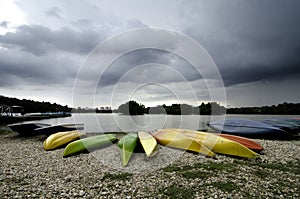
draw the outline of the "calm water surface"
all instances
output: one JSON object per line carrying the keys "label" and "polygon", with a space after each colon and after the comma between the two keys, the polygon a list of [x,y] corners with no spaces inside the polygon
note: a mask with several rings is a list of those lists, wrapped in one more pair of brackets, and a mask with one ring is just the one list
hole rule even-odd
{"label": "calm water surface", "polygon": [[72,117],[62,118],[49,119],[39,121],[42,123],[58,124],[73,123],[80,123],[84,124],[84,132],[108,132],[133,131],[135,132],[141,130],[148,131],[152,131],[156,129],[165,128],[181,128],[197,130],[198,129],[203,129],[207,128],[207,123],[211,120],[216,120],[224,118],[238,118],[253,119],[280,118],[287,117],[291,118],[300,117],[299,115],[235,115],[217,116],[195,115],[158,115],[160,114],[149,115],[129,116],[114,114],[105,114],[86,113],[82,114],[72,114]]}

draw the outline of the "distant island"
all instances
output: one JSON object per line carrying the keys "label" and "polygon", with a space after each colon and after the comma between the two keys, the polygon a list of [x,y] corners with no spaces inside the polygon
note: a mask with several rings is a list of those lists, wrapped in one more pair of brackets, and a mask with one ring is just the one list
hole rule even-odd
{"label": "distant island", "polygon": [[113,111],[119,113],[126,115],[131,115],[154,114],[159,114],[182,115],[205,115],[231,114],[259,114],[282,115],[300,115],[300,103],[289,103],[285,102],[281,104],[269,106],[255,107],[226,108],[222,106],[215,102],[203,103],[198,106],[193,106],[186,104],[173,104],[169,106],[165,105],[165,104],[154,107],[146,107],[142,104],[135,101],[131,100],[119,106],[119,109]]}

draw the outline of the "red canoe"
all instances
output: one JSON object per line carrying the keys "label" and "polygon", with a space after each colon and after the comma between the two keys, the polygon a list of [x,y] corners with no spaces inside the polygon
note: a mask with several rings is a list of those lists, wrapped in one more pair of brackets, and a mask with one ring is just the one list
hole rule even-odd
{"label": "red canoe", "polygon": [[254,151],[257,152],[261,152],[263,149],[263,147],[257,143],[247,138],[246,138],[239,136],[232,135],[228,134],[219,134],[219,136],[226,138],[230,140],[235,141]]}

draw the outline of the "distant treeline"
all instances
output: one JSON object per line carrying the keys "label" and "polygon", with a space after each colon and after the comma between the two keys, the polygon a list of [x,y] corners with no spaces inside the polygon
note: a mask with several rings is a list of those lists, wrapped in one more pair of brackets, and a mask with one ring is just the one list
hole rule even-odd
{"label": "distant treeline", "polygon": [[83,108],[79,107],[77,108],[73,108],[72,111],[74,113],[110,113],[114,112],[109,108],[108,110],[108,108],[104,109],[92,108]]}
{"label": "distant treeline", "polygon": [[40,102],[31,100],[23,99],[12,98],[3,96],[0,95],[0,104],[11,106],[20,106],[23,108],[22,112],[23,114],[28,113],[34,113],[38,112],[42,113],[51,112],[70,112],[71,110],[72,109],[67,106],[63,106],[55,103],[45,102]]}
{"label": "distant treeline", "polygon": [[161,105],[154,107],[146,107],[142,104],[135,101],[129,101],[124,104],[120,105],[118,109],[113,112],[121,113],[125,115],[131,115],[154,114],[160,114],[183,115],[192,115],[190,114],[199,115],[207,115],[230,114],[261,114],[286,115],[290,114],[291,115],[295,115],[300,114],[300,103],[285,103],[277,105],[258,107],[252,107],[230,108],[226,108],[222,106],[215,102],[203,103],[199,106],[193,106],[186,104],[173,104],[169,106],[165,105]]}
{"label": "distant treeline", "polygon": [[186,115],[197,114],[208,115],[212,114],[212,110],[214,115],[215,114],[225,114],[226,110],[226,108],[222,106],[215,102],[207,103],[208,104],[203,103],[199,106],[195,107],[187,104],[173,104],[169,106],[165,105],[161,105],[154,107],[147,107],[147,108],[142,104],[138,103],[135,101],[129,101],[124,104],[120,105],[118,109],[114,111],[120,113],[127,115],[132,115],[153,114],[161,114],[182,115]]}
{"label": "distant treeline", "polygon": [[283,115],[300,115],[300,103],[290,103],[284,102],[284,103],[276,105],[259,107],[247,107],[235,108],[231,108],[227,109],[227,114],[264,114]]}

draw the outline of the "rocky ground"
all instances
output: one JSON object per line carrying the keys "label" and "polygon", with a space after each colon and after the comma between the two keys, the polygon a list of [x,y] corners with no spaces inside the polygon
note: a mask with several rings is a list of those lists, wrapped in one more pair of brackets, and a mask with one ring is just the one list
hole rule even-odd
{"label": "rocky ground", "polygon": [[144,153],[135,153],[128,166],[123,169],[116,144],[96,151],[66,158],[62,157],[63,149],[52,151],[44,151],[42,143],[46,137],[42,136],[23,138],[14,133],[2,129],[0,136],[0,198],[7,198],[139,198],[300,198],[300,141],[282,141],[256,140],[266,149],[260,158],[255,160],[240,159],[219,155],[215,158],[209,158],[201,155],[168,148],[161,146],[158,154],[152,158],[146,158]]}

